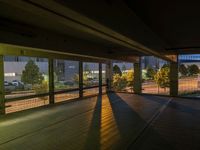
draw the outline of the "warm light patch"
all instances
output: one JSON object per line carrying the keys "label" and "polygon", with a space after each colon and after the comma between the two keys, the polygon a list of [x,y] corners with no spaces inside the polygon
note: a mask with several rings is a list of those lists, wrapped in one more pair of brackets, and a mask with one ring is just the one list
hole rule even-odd
{"label": "warm light patch", "polygon": [[101,149],[108,149],[115,143],[120,139],[120,134],[118,129],[116,120],[115,119],[114,113],[112,108],[111,103],[107,95],[103,95],[102,98],[102,105],[101,118],[100,135],[101,139],[100,143],[101,145]]}

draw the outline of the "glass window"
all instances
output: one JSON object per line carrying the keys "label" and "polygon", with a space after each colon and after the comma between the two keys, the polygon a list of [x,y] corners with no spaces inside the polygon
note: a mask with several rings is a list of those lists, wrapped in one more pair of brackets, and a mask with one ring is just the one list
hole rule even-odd
{"label": "glass window", "polygon": [[112,87],[114,91],[118,91],[133,92],[133,84],[134,76],[134,72],[133,67],[134,69],[133,63],[123,62],[115,61],[113,64],[113,72],[112,83]]}
{"label": "glass window", "polygon": [[79,62],[77,61],[63,60],[57,59],[55,60],[54,61],[54,81],[55,91],[60,91],[64,90],[71,89],[79,88]]}
{"label": "glass window", "polygon": [[169,89],[170,83],[169,76],[170,70],[168,62],[161,59],[157,58],[153,56],[144,56],[146,57],[142,57],[141,65],[142,67],[142,93],[157,94],[168,95],[169,93]]}
{"label": "glass window", "polygon": [[106,64],[102,64],[102,85],[105,85],[106,83]]}
{"label": "glass window", "polygon": [[[79,62],[77,61],[65,60],[57,59],[55,60],[54,61],[54,87],[55,91],[62,91],[71,89],[75,89],[79,88]],[[55,102],[59,102],[68,100],[78,98],[79,96],[79,91],[69,91],[71,92],[67,92],[59,94],[55,94]]]}
{"label": "glass window", "polygon": [[179,94],[180,96],[195,97],[199,97],[200,95],[200,54],[191,55],[180,55],[179,58],[179,78],[178,82],[179,90]]}
{"label": "glass window", "polygon": [[98,63],[94,63],[84,62],[83,65],[83,87],[85,87],[98,86],[99,84],[99,65]]}
{"label": "glass window", "polygon": [[48,68],[48,59],[42,58],[44,59],[38,59],[34,57],[26,57],[18,56],[20,57],[14,56],[5,56],[4,59],[4,78],[5,98],[7,99],[26,96],[47,93],[49,92],[48,79],[49,79]]}

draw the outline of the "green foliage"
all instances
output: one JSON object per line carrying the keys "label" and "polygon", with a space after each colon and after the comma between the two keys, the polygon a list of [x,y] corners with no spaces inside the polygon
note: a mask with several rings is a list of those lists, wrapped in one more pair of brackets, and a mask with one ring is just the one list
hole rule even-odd
{"label": "green foliage", "polygon": [[36,94],[38,94],[47,93],[49,88],[48,85],[48,81],[44,81],[44,79],[41,84],[34,84],[33,89],[34,91],[35,89]]}
{"label": "green foliage", "polygon": [[170,68],[170,65],[169,64],[165,64],[161,67],[164,68]]}
{"label": "green foliage", "polygon": [[[43,80],[41,84],[34,84],[33,89],[37,95],[38,94],[48,93],[49,90],[48,81]],[[40,97],[40,99],[47,100],[48,100],[48,97]]]}
{"label": "green foliage", "polygon": [[121,90],[125,88],[127,83],[125,77],[120,75],[121,74],[114,74],[113,77],[113,85],[114,89],[119,90]]}
{"label": "green foliage", "polygon": [[121,77],[122,73],[118,65],[114,65],[113,68],[113,74],[119,74]]}
{"label": "green foliage", "polygon": [[58,82],[58,74],[57,76],[56,72],[54,72],[54,82]]}
{"label": "green foliage", "polygon": [[84,66],[83,79],[83,83],[85,86],[89,86],[90,85],[90,81],[89,76],[91,75],[91,71],[88,64],[86,63]]}
{"label": "green foliage", "polygon": [[191,65],[189,65],[188,68],[188,72],[190,76],[198,74],[200,71],[197,65],[193,64]]}
{"label": "green foliage", "polygon": [[126,74],[127,86],[132,87],[133,87],[134,77],[134,71],[132,70],[128,70],[128,72]]}
{"label": "green foliage", "polygon": [[170,86],[169,74],[170,72],[169,67],[165,66],[166,67],[162,67],[159,71],[158,70],[154,77],[155,82],[160,86],[158,87],[165,88],[166,88]]}
{"label": "green foliage", "polygon": [[154,79],[154,77],[156,73],[156,72],[153,68],[149,67],[147,67],[146,77],[150,79]]}
{"label": "green foliage", "polygon": [[68,86],[64,85],[64,83],[59,82],[55,82],[54,85],[55,89],[60,90],[64,89]]}
{"label": "green foliage", "polygon": [[77,86],[79,83],[79,74],[75,74],[73,77],[73,80]]}
{"label": "green foliage", "polygon": [[83,84],[86,86],[90,86],[90,81],[88,77],[88,72],[83,72]]}
{"label": "green foliage", "polygon": [[187,67],[183,64],[182,63],[179,67],[179,72],[180,72],[182,76],[186,76],[188,73]]}
{"label": "green foliage", "polygon": [[119,91],[123,90],[127,87],[133,87],[134,74],[133,70],[128,70],[128,72],[125,72],[121,74],[123,75],[117,74],[113,74],[113,80],[112,84],[113,82],[113,87],[114,89]]}
{"label": "green foliage", "polygon": [[27,63],[25,67],[25,70],[23,70],[21,80],[23,82],[26,84],[30,84],[32,85],[37,84],[41,84],[44,79],[44,78],[41,73],[40,74],[39,68],[35,63],[34,61],[30,59]]}

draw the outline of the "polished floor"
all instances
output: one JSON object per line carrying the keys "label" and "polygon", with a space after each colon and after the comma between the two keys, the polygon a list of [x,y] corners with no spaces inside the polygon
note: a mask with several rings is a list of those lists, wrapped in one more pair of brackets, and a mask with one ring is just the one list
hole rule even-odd
{"label": "polished floor", "polygon": [[110,150],[114,149],[118,150],[129,149],[147,150],[145,149],[160,150],[180,150],[200,150],[200,101],[174,98],[144,95],[140,95],[117,93],[109,93],[111,94],[89,98],[84,100],[43,108],[20,112],[0,117],[0,150],[66,150],[70,149],[79,150],[83,149],[88,150],[100,150],[106,149]]}

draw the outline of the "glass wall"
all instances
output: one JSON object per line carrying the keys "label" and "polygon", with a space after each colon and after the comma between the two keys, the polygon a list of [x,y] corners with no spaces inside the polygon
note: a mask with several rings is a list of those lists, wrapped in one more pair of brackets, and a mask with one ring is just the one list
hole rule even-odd
{"label": "glass wall", "polygon": [[[83,91],[83,95],[86,96],[96,94],[100,93],[99,92],[99,88],[96,87],[94,86],[99,86],[99,63],[83,62],[83,86],[84,90]],[[90,88],[89,87],[94,87],[96,88]],[[90,89],[86,89],[88,88],[89,88]]]}
{"label": "glass wall", "polygon": [[146,56],[141,58],[142,76],[142,93],[154,94],[169,95],[169,90],[170,82],[169,78],[170,68],[168,62],[164,60],[157,58],[153,56]]}
{"label": "glass wall", "polygon": [[[61,92],[60,94],[56,94],[55,97],[55,102],[59,102],[71,99],[78,98],[79,96],[78,87],[79,89],[79,62],[77,61],[63,60],[59,59],[55,59],[54,62],[54,88],[55,92]],[[75,91],[71,91],[72,89],[76,89]],[[70,92],[67,91],[70,90]]]}
{"label": "glass wall", "polygon": [[116,91],[133,92],[133,88],[134,74],[134,64],[132,63],[126,62],[122,62],[114,61],[113,64],[113,73],[112,84],[112,88],[115,92]]}
{"label": "glass wall", "polygon": [[98,86],[99,82],[99,65],[98,63],[94,63],[84,62],[83,65],[83,87],[85,87]]}
{"label": "glass wall", "polygon": [[32,98],[25,100],[20,100],[20,104],[16,106],[16,102],[11,102],[11,100],[16,98],[20,99],[21,97],[25,97],[44,94],[49,92],[49,87],[48,82],[49,84],[48,63],[48,59],[44,58],[29,57],[15,56],[5,56],[4,59],[4,81],[5,97],[5,101],[10,101],[10,102],[6,102],[6,106],[9,107],[5,110],[10,110],[11,108],[13,112],[16,107],[16,111],[26,109],[40,105],[46,105],[48,102],[48,97],[42,97]]}
{"label": "glass wall", "polygon": [[195,97],[200,97],[200,55],[198,54],[194,55],[195,54],[191,55],[179,55],[178,62],[179,60],[179,78],[178,82],[179,90],[179,94],[180,96]]}
{"label": "glass wall", "polygon": [[106,73],[106,64],[102,64],[102,93],[105,93],[106,91],[106,89],[107,85],[106,87],[107,82]]}
{"label": "glass wall", "polygon": [[106,81],[106,64],[102,64],[102,85],[106,85],[107,84]]}
{"label": "glass wall", "polygon": [[74,89],[79,88],[79,63],[78,61],[62,60],[57,59],[55,60],[54,61],[54,86],[55,91],[58,91],[70,89]]}

